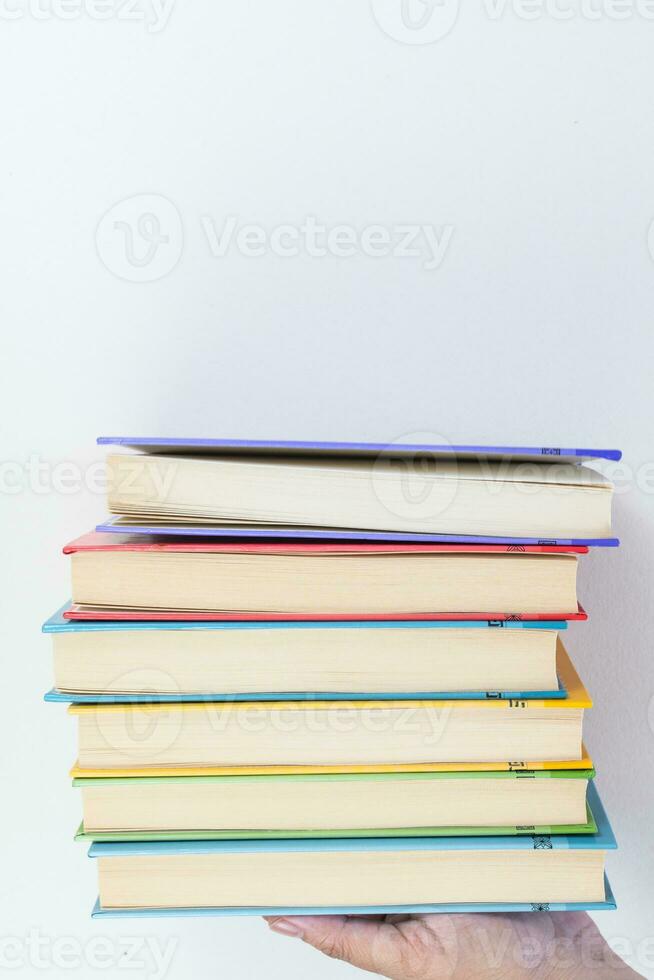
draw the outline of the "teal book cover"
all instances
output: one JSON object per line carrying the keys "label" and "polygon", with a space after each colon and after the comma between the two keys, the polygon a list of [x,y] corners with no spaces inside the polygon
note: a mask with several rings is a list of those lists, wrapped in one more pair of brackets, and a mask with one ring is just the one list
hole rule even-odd
{"label": "teal book cover", "polygon": [[[382,852],[446,850],[456,851],[565,850],[613,850],[617,845],[608,818],[595,788],[591,782],[588,795],[598,832],[591,835],[540,835],[518,836],[402,838],[261,840],[163,841],[116,843],[93,843],[88,851],[91,858],[104,858],[138,856],[163,857],[167,855],[209,855],[219,853],[236,853],[353,852]],[[609,883],[606,878],[604,900],[585,903],[482,903],[386,906],[257,907],[169,908],[104,909],[97,903],[92,913],[94,917],[240,915],[400,914],[404,913],[479,912],[598,910],[614,909],[616,905]]]}
{"label": "teal book cover", "polygon": [[[500,620],[438,621],[287,621],[242,621],[91,621],[66,619],[64,615],[72,606],[67,602],[43,624],[42,631],[48,634],[129,631],[145,632],[161,630],[200,631],[204,630],[233,631],[289,630],[310,632],[317,630],[405,630],[461,629],[551,630],[559,633],[567,629],[567,621],[506,621]],[[44,695],[45,702],[79,704],[160,703],[235,701],[292,701],[407,700],[517,700],[566,698],[566,691],[560,681],[558,688],[533,690],[435,691],[408,692],[396,691],[370,693],[365,691],[341,692],[260,692],[243,693],[215,692],[203,694],[123,693],[80,693],[52,689]]]}

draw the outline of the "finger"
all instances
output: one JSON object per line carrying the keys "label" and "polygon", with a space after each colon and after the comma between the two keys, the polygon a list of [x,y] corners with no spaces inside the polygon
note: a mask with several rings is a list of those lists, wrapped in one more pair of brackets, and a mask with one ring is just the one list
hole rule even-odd
{"label": "finger", "polygon": [[280,917],[266,917],[271,929],[283,935],[296,936],[326,955],[349,963],[361,969],[389,975],[389,970],[398,959],[396,946],[404,942],[395,927],[385,922],[357,916],[284,916]]}

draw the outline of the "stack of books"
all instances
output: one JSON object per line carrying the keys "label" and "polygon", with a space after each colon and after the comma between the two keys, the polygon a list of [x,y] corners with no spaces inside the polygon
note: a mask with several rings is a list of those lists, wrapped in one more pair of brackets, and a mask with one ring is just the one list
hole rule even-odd
{"label": "stack of books", "polygon": [[107,438],[110,519],[64,548],[72,567],[72,599],[43,626],[53,639],[55,687],[45,699],[66,702],[78,725],[79,755],[72,772],[84,815],[76,838],[88,842],[99,873],[98,916],[139,915],[604,909],[615,907],[604,869],[606,852],[616,844],[593,781],[595,772],[582,738],[583,715],[592,704],[563,642],[569,622],[587,619],[577,596],[577,566],[590,547],[618,545],[611,533],[611,484],[586,464],[592,458],[620,459],[615,450]]}

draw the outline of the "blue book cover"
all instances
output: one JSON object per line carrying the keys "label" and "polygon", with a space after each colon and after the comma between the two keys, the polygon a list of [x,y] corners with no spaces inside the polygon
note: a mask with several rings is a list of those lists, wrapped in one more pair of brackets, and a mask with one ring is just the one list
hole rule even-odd
{"label": "blue book cover", "polygon": [[542,700],[565,699],[567,693],[561,683],[557,690],[542,691],[430,692],[277,692],[178,694],[135,693],[125,694],[86,694],[63,692],[53,688],[44,694],[43,701],[51,703],[82,704],[130,704],[243,702],[316,701],[420,701],[424,700],[437,701],[466,700],[470,701],[491,700]]}
{"label": "blue book cover", "polygon": [[470,903],[429,905],[314,907],[222,907],[159,909],[103,909],[97,899],[91,914],[93,918],[162,918],[223,916],[258,916],[281,915],[287,916],[399,914],[434,914],[542,912],[589,911],[606,911],[615,910],[617,906],[608,878],[605,877],[605,898],[604,902],[582,903]]}
{"label": "blue book cover", "polygon": [[180,620],[171,621],[151,620],[70,620],[63,615],[73,606],[70,599],[54,613],[42,626],[43,633],[84,632],[119,630],[205,630],[209,629],[224,630],[280,630],[294,629],[298,630],[333,629],[432,629],[455,628],[478,629],[530,629],[564,631],[568,625],[565,620],[460,620],[327,620],[323,621],[309,620],[266,621]]}
{"label": "blue book cover", "polygon": [[[547,629],[560,632],[568,628],[565,621],[430,621],[302,621],[280,622],[250,621],[246,622],[224,621],[80,621],[66,619],[63,615],[72,605],[68,602],[49,618],[42,626],[43,633],[79,633],[116,630],[258,630],[370,629],[441,629],[445,628],[500,629]],[[531,691],[421,692],[406,693],[402,692],[369,693],[365,692],[283,692],[257,693],[155,694],[147,692],[140,694],[85,694],[62,692],[54,688],[44,695],[44,701],[51,702],[81,704],[92,703],[155,703],[237,701],[366,700],[432,700],[547,699],[566,698],[565,687],[560,683],[558,689]]]}

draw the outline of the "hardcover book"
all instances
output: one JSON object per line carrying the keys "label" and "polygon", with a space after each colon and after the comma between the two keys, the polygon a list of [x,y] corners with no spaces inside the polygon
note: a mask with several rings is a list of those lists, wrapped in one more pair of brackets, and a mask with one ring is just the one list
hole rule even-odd
{"label": "hardcover book", "polygon": [[373,773],[414,773],[521,772],[526,774],[548,770],[558,771],[593,770],[593,762],[583,742],[580,759],[550,760],[516,760],[508,761],[437,763],[376,763],[365,765],[301,765],[229,766],[196,766],[154,765],[127,768],[102,766],[82,768],[77,761],[70,769],[70,776],[75,779],[100,778],[119,779],[149,777],[296,775],[317,775]]}
{"label": "hardcover book", "polygon": [[192,914],[300,914],[449,911],[452,907],[485,910],[564,908],[610,908],[615,906],[604,877],[605,853],[617,845],[597,793],[591,783],[589,797],[597,828],[597,834],[524,836],[325,839],[93,843],[88,854],[98,860],[100,896],[96,913],[158,914],[162,912]]}
{"label": "hardcover book", "polygon": [[621,543],[617,537],[592,538],[584,537],[541,537],[477,535],[429,534],[422,533],[332,529],[309,527],[298,528],[285,525],[222,525],[215,523],[177,523],[162,520],[154,522],[119,516],[108,516],[95,528],[99,532],[122,534],[126,532],[149,536],[162,535],[185,538],[209,538],[316,541],[330,541],[410,543],[537,545],[607,547],[617,547]]}
{"label": "hardcover book", "polygon": [[555,700],[385,701],[338,702],[312,701],[71,705],[68,710],[78,718],[79,766],[84,769],[163,767],[244,766],[332,766],[467,762],[507,762],[520,758],[580,760],[582,752],[582,727],[584,710],[593,704],[560,642],[557,661],[558,673],[568,696]]}
{"label": "hardcover book", "polygon": [[603,910],[616,908],[604,865],[615,840],[595,785],[593,764],[582,741],[584,713],[593,704],[561,641],[569,622],[587,619],[577,594],[577,566],[590,547],[619,545],[611,527],[613,484],[587,463],[619,461],[616,449],[108,436],[97,440],[108,448],[108,519],[68,545],[73,597],[42,626],[53,642],[55,686],[44,700],[66,703],[78,730],[78,758],[71,772],[84,815],[75,840],[89,843],[100,885],[93,917],[375,914]]}
{"label": "hardcover book", "polygon": [[[72,784],[81,790],[84,818],[78,837],[96,840],[260,839],[314,837],[434,836],[595,833],[596,827],[586,799],[588,785],[594,776],[593,770],[548,770],[540,772],[478,772],[164,777],[75,779]],[[484,801],[483,816],[479,808],[480,799]]]}
{"label": "hardcover book", "polygon": [[526,453],[514,456],[485,452],[443,452],[443,447],[395,447],[375,453],[352,446],[340,454],[315,444],[304,452],[284,452],[280,444],[269,444],[265,450],[245,443],[229,446],[217,441],[187,447],[163,443],[158,451],[135,454],[112,453],[108,456],[109,511],[139,525],[176,524],[216,525],[237,535],[239,527],[263,527],[283,535],[286,529],[302,529],[402,533],[560,539],[610,539],[612,484],[587,466],[575,465],[578,458]]}
{"label": "hardcover book", "polygon": [[[151,620],[162,614],[171,618],[296,619],[461,619],[498,619],[514,616],[547,620],[578,618],[579,612],[576,589],[577,558],[588,551],[583,547],[451,545],[339,544],[202,541],[181,541],[174,539],[144,539],[136,535],[117,536],[92,531],[63,548],[71,558],[74,603],[94,619],[104,610],[112,619],[123,614]],[[77,608],[66,614],[75,619],[79,612]]]}
{"label": "hardcover book", "polygon": [[46,695],[46,700],[79,703],[239,700],[308,700],[550,698],[566,696],[556,674],[557,636],[566,629],[567,622],[441,621],[224,622],[158,622],[72,621],[66,618],[68,603],[45,623],[42,630],[53,638],[55,689]]}

